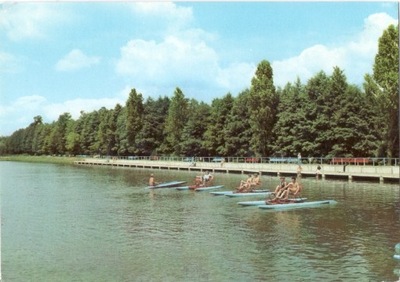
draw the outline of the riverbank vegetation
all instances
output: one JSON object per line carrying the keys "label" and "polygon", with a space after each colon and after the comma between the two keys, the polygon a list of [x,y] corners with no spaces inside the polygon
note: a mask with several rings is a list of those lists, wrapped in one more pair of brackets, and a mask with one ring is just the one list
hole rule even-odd
{"label": "riverbank vegetation", "polygon": [[372,74],[366,74],[363,89],[348,83],[343,69],[334,66],[331,76],[321,70],[304,84],[299,80],[288,84],[282,88],[275,88],[273,81],[273,69],[267,60],[260,62],[249,87],[235,96],[228,92],[224,97],[214,99],[210,105],[195,99],[187,99],[181,89],[177,87],[172,97],[147,98],[144,102],[142,94],[132,89],[124,106],[117,104],[113,110],[104,108],[91,112],[81,112],[81,116],[75,121],[69,113],[64,113],[55,121],[49,124],[43,122],[41,116],[36,116],[28,127],[16,131],[10,136],[0,138],[0,154],[57,155],[143,155],[209,156],[295,156],[299,151],[303,156],[380,157],[396,157],[399,153],[398,67],[398,28],[392,25],[385,30],[378,43],[379,47],[375,59]]}
{"label": "riverbank vegetation", "polygon": [[46,163],[65,164],[72,164],[78,159],[74,157],[58,156],[35,156],[23,154],[19,154],[21,155],[14,155],[0,156],[0,161],[8,161],[21,162],[42,163]]}

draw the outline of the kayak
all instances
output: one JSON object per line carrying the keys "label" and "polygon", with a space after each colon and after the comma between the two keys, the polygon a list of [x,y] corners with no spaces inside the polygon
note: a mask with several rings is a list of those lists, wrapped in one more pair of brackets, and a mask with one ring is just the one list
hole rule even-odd
{"label": "kayak", "polygon": [[212,192],[209,193],[217,196],[231,194],[234,192],[232,191],[214,191]]}
{"label": "kayak", "polygon": [[205,191],[214,189],[218,189],[224,187],[224,185],[215,185],[217,186],[202,187],[196,188],[193,190],[198,191]]}
{"label": "kayak", "polygon": [[[224,195],[233,194],[236,192],[234,191],[214,191],[209,193],[217,196]],[[250,192],[244,194],[254,193],[269,192],[269,190],[253,190],[253,192]]]}
{"label": "kayak", "polygon": [[209,190],[222,188],[223,186],[224,185],[210,186],[206,187],[202,187],[200,186],[196,188],[197,187],[193,185],[191,186],[186,186],[176,187],[177,190],[187,190],[204,191]]}
{"label": "kayak", "polygon": [[255,196],[266,196],[271,194],[274,192],[249,192],[245,193],[235,193],[227,194],[224,196],[233,197],[238,197]]}
{"label": "kayak", "polygon": [[171,182],[166,182],[158,184],[154,186],[149,186],[145,188],[150,189],[167,188],[171,188],[182,184],[186,182],[187,181],[169,181]]}
{"label": "kayak", "polygon": [[270,203],[262,205],[257,206],[262,209],[290,209],[294,208],[313,207],[317,207],[327,205],[334,204],[338,203],[334,200],[323,200],[321,201],[302,202],[298,203],[282,203],[284,204],[277,203]]}
{"label": "kayak", "polygon": [[175,189],[180,190],[189,190],[189,186],[182,186],[178,187],[174,187]]}
{"label": "kayak", "polygon": [[[265,205],[266,203],[266,201],[265,200],[262,200],[258,201],[248,201],[238,202],[237,204],[244,206],[254,206]],[[297,198],[292,200],[296,202],[297,203],[303,202],[308,199],[306,198]]]}

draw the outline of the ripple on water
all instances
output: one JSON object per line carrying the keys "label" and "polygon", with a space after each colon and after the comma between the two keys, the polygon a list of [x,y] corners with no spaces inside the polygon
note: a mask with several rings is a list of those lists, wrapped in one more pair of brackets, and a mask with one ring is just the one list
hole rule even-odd
{"label": "ripple on water", "polygon": [[[49,165],[14,164],[0,171],[8,176],[2,189],[2,268],[5,281],[26,281],[30,280],[41,281],[98,281],[391,281],[398,279],[394,276],[393,247],[399,240],[392,235],[400,231],[398,187],[383,185],[379,186],[336,182],[303,180],[305,185],[304,196],[311,200],[324,199],[336,199],[338,204],[331,207],[268,212],[255,208],[238,207],[237,200],[226,197],[215,197],[208,194],[170,189],[151,191],[144,189],[148,170],[61,167]],[[167,180],[175,178],[191,181],[194,172],[160,172],[156,175]],[[233,188],[243,176],[218,174],[217,180]],[[264,177],[263,182],[267,187],[274,187],[276,178]]]}

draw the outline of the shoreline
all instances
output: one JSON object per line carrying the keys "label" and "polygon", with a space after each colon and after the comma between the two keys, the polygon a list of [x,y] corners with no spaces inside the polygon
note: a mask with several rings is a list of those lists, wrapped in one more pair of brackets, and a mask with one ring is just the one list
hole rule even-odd
{"label": "shoreline", "polygon": [[[139,168],[165,170],[208,171],[215,173],[228,173],[239,174],[258,173],[262,175],[276,176],[278,175],[289,176],[296,175],[298,165],[294,164],[268,164],[246,163],[233,163],[229,162],[225,163],[221,166],[221,164],[206,162],[197,162],[195,166],[191,165],[186,162],[172,161],[140,160],[123,160],[119,159],[115,160],[96,158],[68,157],[60,156],[40,156],[18,155],[12,155],[10,156],[0,156],[0,161],[8,161],[38,163],[48,163],[68,165],[105,166],[118,167]],[[399,184],[400,180],[399,166],[368,166],[350,165],[346,167],[346,172],[342,171],[344,166],[338,165],[323,165],[319,179],[329,180],[358,181],[378,183]],[[316,169],[317,165],[305,164],[302,167],[301,177],[305,178],[316,178]]]}
{"label": "shoreline", "polygon": [[[92,158],[84,158],[75,161],[75,165],[96,166],[104,166],[148,169],[194,171],[201,172],[210,171],[214,173],[227,173],[240,174],[257,173],[261,175],[277,176],[282,175],[286,177],[297,175],[298,164],[276,164],[254,163],[234,163],[228,162],[221,164],[206,162],[197,162],[195,165],[180,161],[135,160],[108,159]],[[335,180],[359,181],[381,183],[399,184],[400,180],[399,166],[386,166],[350,165],[346,166],[346,171],[343,171],[343,165],[323,165],[321,170],[320,179]],[[302,164],[301,178],[316,178],[316,173],[318,164]]]}
{"label": "shoreline", "polygon": [[69,157],[47,156],[40,156],[20,155],[11,155],[7,156],[0,156],[0,161],[12,161],[19,162],[40,163],[46,163],[61,164],[65,164],[74,165],[74,162],[80,159],[81,158],[75,157]]}

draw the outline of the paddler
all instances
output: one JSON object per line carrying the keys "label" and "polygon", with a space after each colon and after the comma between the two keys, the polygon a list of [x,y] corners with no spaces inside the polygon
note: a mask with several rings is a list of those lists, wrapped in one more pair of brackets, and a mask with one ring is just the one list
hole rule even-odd
{"label": "paddler", "polygon": [[236,192],[240,193],[244,193],[245,192],[250,188],[251,184],[253,181],[253,177],[252,175],[248,175],[248,178],[245,180],[241,180],[239,187],[240,188],[237,188]]}
{"label": "paddler", "polygon": [[200,187],[202,185],[203,181],[202,176],[196,176],[194,181],[194,185],[197,187]]}
{"label": "paddler", "polygon": [[257,186],[261,185],[261,183],[260,174],[254,174],[254,176],[252,180],[251,186]]}
{"label": "paddler", "polygon": [[151,174],[149,180],[149,186],[155,186],[159,183],[155,182],[154,174]]}
{"label": "paddler", "polygon": [[203,186],[206,186],[211,183],[214,178],[212,174],[210,174],[212,173],[207,171],[205,175],[203,177]]}
{"label": "paddler", "polygon": [[[275,190],[272,194],[275,197],[270,200],[267,195],[267,197],[266,201],[275,202],[281,199],[291,184],[292,183],[287,183],[284,176],[281,176],[280,178],[280,182],[277,186]],[[292,179],[294,178],[296,177],[292,177]]]}
{"label": "paddler", "polygon": [[288,200],[289,195],[292,194],[296,196],[299,193],[301,188],[299,182],[296,181],[296,177],[294,176],[293,175],[292,180],[288,185],[287,184],[283,192],[282,191],[278,197],[279,199]]}
{"label": "paddler", "polygon": [[285,182],[285,177],[283,176],[280,177],[280,182],[277,186],[273,194],[276,196],[280,194],[284,189],[287,185],[286,180]]}

